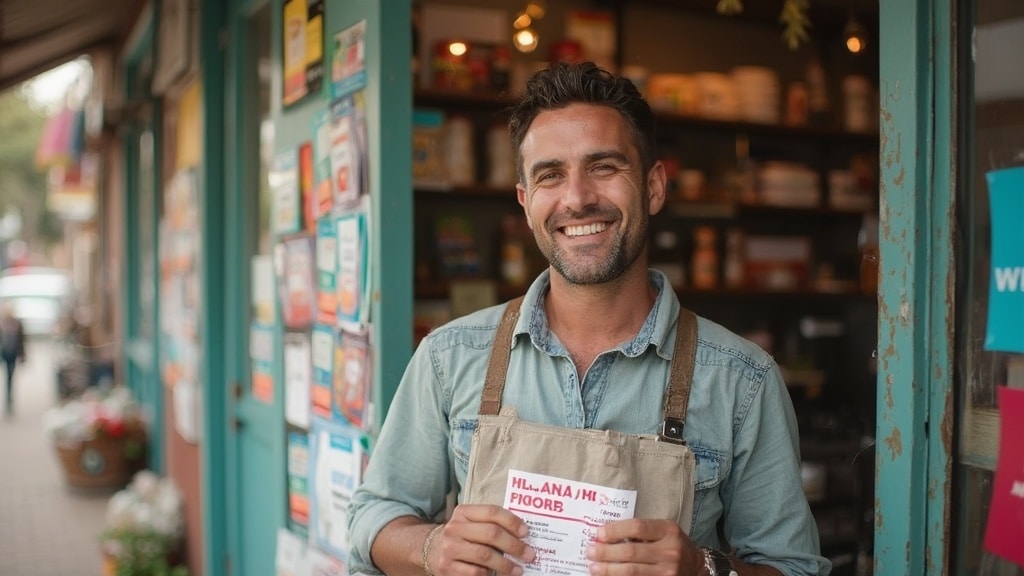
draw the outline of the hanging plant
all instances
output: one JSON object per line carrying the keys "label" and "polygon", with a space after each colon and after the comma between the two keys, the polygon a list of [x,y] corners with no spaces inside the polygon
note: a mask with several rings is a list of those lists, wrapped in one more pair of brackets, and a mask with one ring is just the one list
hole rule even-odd
{"label": "hanging plant", "polygon": [[[783,24],[782,39],[789,49],[796,50],[801,44],[809,39],[808,30],[810,23],[808,16],[809,0],[785,0],[778,20]],[[716,7],[717,12],[724,15],[740,14],[743,10],[743,0],[718,0]]]}

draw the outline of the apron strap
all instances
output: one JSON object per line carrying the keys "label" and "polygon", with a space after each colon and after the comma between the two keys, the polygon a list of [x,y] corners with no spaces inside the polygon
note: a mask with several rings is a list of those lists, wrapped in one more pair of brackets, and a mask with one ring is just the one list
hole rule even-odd
{"label": "apron strap", "polygon": [[520,296],[508,302],[500,320],[495,336],[486,373],[479,412],[480,415],[499,415],[511,350],[512,337],[515,325],[519,315],[520,306],[524,297]]}
{"label": "apron strap", "polygon": [[[697,340],[697,320],[694,313],[680,306],[680,311],[669,378],[669,384],[664,401],[664,420],[660,433],[661,440],[677,443],[683,443],[683,429],[691,386]],[[499,322],[488,363],[479,411],[479,415],[499,415],[511,350],[512,336],[523,298],[521,296],[508,302]]]}
{"label": "apron strap", "polygon": [[659,435],[661,440],[680,444],[684,442],[683,433],[694,368],[697,339],[697,317],[692,311],[680,307],[668,386],[664,401],[664,421]]}

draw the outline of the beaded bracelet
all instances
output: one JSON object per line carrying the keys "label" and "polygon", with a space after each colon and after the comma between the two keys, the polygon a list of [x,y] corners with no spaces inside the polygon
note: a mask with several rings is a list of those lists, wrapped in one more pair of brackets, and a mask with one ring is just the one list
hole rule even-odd
{"label": "beaded bracelet", "polygon": [[428,534],[424,542],[422,550],[422,560],[424,572],[426,576],[435,576],[428,564],[428,558],[431,545],[435,537],[443,528],[445,524],[439,524],[432,529]]}

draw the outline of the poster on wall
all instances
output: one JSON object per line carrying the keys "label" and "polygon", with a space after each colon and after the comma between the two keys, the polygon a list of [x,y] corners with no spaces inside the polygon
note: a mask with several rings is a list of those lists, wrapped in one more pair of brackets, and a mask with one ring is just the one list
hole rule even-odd
{"label": "poster on wall", "polygon": [[251,368],[251,394],[253,398],[267,404],[272,404],[274,395],[274,379],[273,375],[274,353],[274,330],[273,325],[257,321],[253,321],[250,326],[250,337],[249,341]]}
{"label": "poster on wall", "polygon": [[279,297],[283,322],[287,329],[304,329],[312,326],[316,313],[316,285],[315,240],[313,235],[304,233],[287,236],[277,245],[280,252],[281,267],[278,279]]}
{"label": "poster on wall", "polygon": [[314,172],[313,147],[311,141],[305,141],[298,150],[300,195],[302,200],[302,229],[309,232],[316,232],[317,218],[314,191]]}
{"label": "poster on wall", "polygon": [[275,576],[309,576],[309,567],[308,546],[304,534],[299,534],[280,526],[277,533],[275,557]]}
{"label": "poster on wall", "polygon": [[314,217],[318,220],[327,215],[332,213],[333,201],[333,193],[331,159],[331,136],[332,126],[330,110],[325,108],[316,112],[313,116],[312,123],[313,138],[312,143],[312,151],[314,199]]}
{"label": "poster on wall", "polygon": [[365,65],[365,43],[366,21],[363,20],[335,35],[335,50],[333,59],[331,76],[332,84],[332,98],[338,98],[350,94],[366,87],[367,79]]}
{"label": "poster on wall", "polygon": [[357,428],[366,429],[367,413],[372,383],[372,369],[371,348],[368,333],[358,333],[342,330],[339,336],[335,354],[334,386],[332,408],[332,413],[335,419],[344,419]]}
{"label": "poster on wall", "polygon": [[1000,436],[997,463],[992,490],[992,499],[989,508],[984,544],[986,550],[1024,568],[1024,549],[1021,545],[1021,536],[1024,532],[1024,449],[1019,441],[1024,435],[1024,390],[1002,386],[997,389],[1000,414]]}
{"label": "poster on wall", "polygon": [[174,428],[185,441],[195,443],[200,439],[201,396],[199,387],[202,353],[199,321],[203,313],[201,290],[202,243],[200,221],[200,202],[197,178],[194,170],[180,170],[166,182],[159,228],[160,242],[161,305],[160,328],[162,346],[161,363],[162,382],[172,393]]}
{"label": "poster on wall", "polygon": [[366,192],[366,149],[363,134],[365,127],[365,94],[361,92],[336,100],[331,105],[331,144],[330,153],[333,205],[333,209],[337,213],[358,207],[361,195]]}
{"label": "poster on wall", "polygon": [[311,410],[315,416],[330,419],[332,412],[332,382],[334,367],[335,333],[332,325],[314,324],[312,331],[311,339],[312,353],[312,369],[313,373],[311,393]]}
{"label": "poster on wall", "polygon": [[314,417],[310,442],[311,463],[309,491],[310,497],[310,539],[316,546],[343,561],[347,561],[349,545],[348,524],[348,507],[355,489],[361,481],[363,457],[359,431],[352,427]]}
{"label": "poster on wall", "polygon": [[286,150],[274,155],[268,179],[273,199],[272,219],[274,233],[279,235],[291,233],[300,230],[301,200],[298,159],[298,150]]}
{"label": "poster on wall", "polygon": [[309,488],[308,490],[310,457],[309,440],[310,434],[305,430],[290,428],[287,431],[287,478],[288,500],[288,527],[295,533],[302,536],[304,540],[308,537],[310,511]]}
{"label": "poster on wall", "polygon": [[985,350],[1024,353],[1024,303],[1024,228],[1020,225],[1024,215],[1024,167],[1014,167],[987,172],[991,220],[991,270],[989,285],[987,331],[984,346]]}
{"label": "poster on wall", "polygon": [[292,333],[284,334],[284,356],[285,416],[286,422],[303,429],[308,429],[310,422],[310,397],[312,380],[311,353],[310,336],[306,333]]}
{"label": "poster on wall", "polygon": [[338,263],[336,275],[337,301],[337,319],[339,327],[360,332],[367,319],[367,307],[366,303],[368,287],[367,254],[367,218],[363,211],[344,214],[337,219],[337,245]]}
{"label": "poster on wall", "polygon": [[317,321],[323,323],[331,325],[335,323],[337,311],[336,273],[338,265],[337,252],[337,231],[336,224],[333,218],[325,216],[318,222],[316,242],[317,278]]}
{"label": "poster on wall", "polygon": [[284,69],[282,103],[286,106],[293,104],[308,95],[317,93],[321,88],[323,76],[323,25],[324,7],[323,0],[286,0],[283,5],[282,30],[283,63]]}

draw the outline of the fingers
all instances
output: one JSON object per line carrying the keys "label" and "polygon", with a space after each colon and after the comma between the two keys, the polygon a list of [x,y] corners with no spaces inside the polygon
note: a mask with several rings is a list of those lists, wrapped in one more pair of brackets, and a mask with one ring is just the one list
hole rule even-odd
{"label": "fingers", "polygon": [[438,574],[464,576],[485,575],[488,571],[516,576],[522,573],[522,568],[506,554],[525,562],[531,562],[536,554],[522,539],[528,534],[528,527],[520,518],[500,507],[485,505],[461,505],[456,508],[451,519],[445,526],[438,538]]}
{"label": "fingers", "polygon": [[698,550],[674,522],[663,520],[633,520],[615,521],[600,528],[596,540],[587,548],[586,557],[590,563],[590,573],[595,576],[634,576],[642,574],[654,576],[672,574],[685,574],[684,566],[689,566],[692,555]]}

